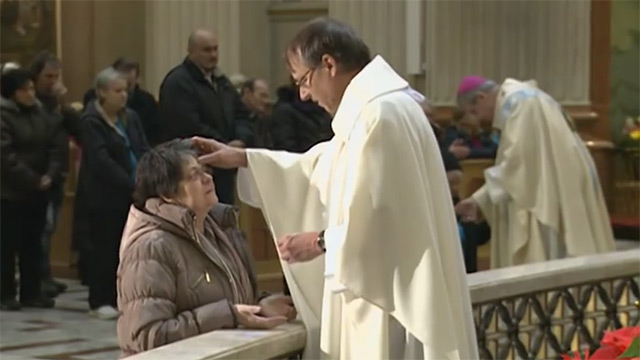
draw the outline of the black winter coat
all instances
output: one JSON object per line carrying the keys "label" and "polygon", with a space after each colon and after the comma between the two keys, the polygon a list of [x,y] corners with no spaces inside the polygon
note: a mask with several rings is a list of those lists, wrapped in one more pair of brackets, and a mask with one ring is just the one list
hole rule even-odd
{"label": "black winter coat", "polygon": [[215,139],[224,143],[234,140],[241,140],[248,146],[252,146],[254,138],[253,127],[250,121],[250,113],[241,100],[240,96],[227,77],[219,73],[213,75],[210,83],[205,77],[202,71],[190,60],[185,59],[183,63],[171,70],[161,84],[159,97],[161,121],[165,140],[195,136],[201,136]]}
{"label": "black winter coat", "polygon": [[1,122],[0,139],[0,150],[1,162],[0,177],[1,187],[0,194],[3,199],[22,200],[30,201],[41,196],[45,196],[45,192],[39,189],[41,179],[44,175],[48,175],[54,183],[62,180],[62,166],[60,159],[58,142],[60,141],[60,123],[46,113],[40,104],[33,107],[23,107],[8,99],[0,98],[0,118]]}
{"label": "black winter coat", "polygon": [[318,143],[329,140],[333,137],[333,132],[331,126],[331,117],[326,111],[316,104],[310,101],[302,101],[299,97],[298,90],[289,86],[278,88],[278,100],[274,107],[272,115],[272,132],[271,132],[274,149],[300,153],[305,152]]}

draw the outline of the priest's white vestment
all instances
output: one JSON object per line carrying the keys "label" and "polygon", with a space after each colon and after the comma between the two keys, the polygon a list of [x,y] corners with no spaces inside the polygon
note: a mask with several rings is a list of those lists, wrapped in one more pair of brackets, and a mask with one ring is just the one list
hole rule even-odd
{"label": "priest's white vestment", "polygon": [[614,251],[615,247],[610,221],[602,193],[595,165],[586,147],[574,129],[573,124],[556,101],[535,86],[535,82],[522,82],[508,78],[501,86],[496,102],[493,126],[501,131],[500,141],[495,166],[485,170],[485,184],[473,196],[491,227],[491,268],[504,267],[573,256],[579,256]]}
{"label": "priest's white vestment", "polygon": [[407,84],[379,55],[350,81],[332,123],[335,136],[330,141],[319,144],[303,154],[247,149],[248,167],[239,171],[238,184],[240,200],[261,208],[275,239],[287,234],[325,229],[327,254],[309,262],[282,266],[296,306],[308,330],[305,359],[379,360],[386,359],[478,359],[475,332],[460,243],[450,195],[438,145],[429,123]]}

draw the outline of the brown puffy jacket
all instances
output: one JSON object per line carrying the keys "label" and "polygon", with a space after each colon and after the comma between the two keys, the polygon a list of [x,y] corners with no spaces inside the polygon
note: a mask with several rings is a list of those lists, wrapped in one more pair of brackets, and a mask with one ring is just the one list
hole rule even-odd
{"label": "brown puffy jacket", "polygon": [[[132,206],[123,235],[120,251],[120,263],[117,276],[118,306],[121,313],[117,326],[118,340],[124,357],[196,335],[223,328],[233,328],[238,325],[232,303],[257,304],[256,279],[248,244],[238,229],[235,210],[229,205],[217,204],[210,213],[205,225],[209,233],[215,233],[215,240],[196,235],[195,229],[194,214],[184,207],[167,203],[159,199],[150,199],[143,210]],[[230,276],[229,256],[220,250],[220,239],[224,238],[227,244],[231,243],[243,266],[244,278],[249,281],[234,281],[235,276]]]}

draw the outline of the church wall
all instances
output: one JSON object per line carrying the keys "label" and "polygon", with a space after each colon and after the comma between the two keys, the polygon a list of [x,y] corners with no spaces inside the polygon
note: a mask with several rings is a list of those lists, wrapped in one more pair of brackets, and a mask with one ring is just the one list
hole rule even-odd
{"label": "church wall", "polygon": [[618,140],[626,117],[635,117],[640,116],[640,2],[636,0],[621,0],[612,2],[611,23],[611,104],[610,110],[611,118],[611,129],[614,140]]}
{"label": "church wall", "polygon": [[[536,78],[541,86],[569,108],[578,119],[581,134],[586,138],[607,140],[619,125],[621,109],[627,109],[634,95],[638,100],[638,83],[629,83],[631,70],[623,70],[629,58],[635,56],[637,73],[637,16],[635,20],[636,47],[620,46],[615,26],[632,26],[628,18],[633,1],[615,1],[612,14],[610,1],[495,2],[458,0],[413,2],[398,0],[363,1],[359,0],[287,0],[198,1],[130,0],[88,1],[61,0],[60,26],[63,69],[71,100],[80,100],[98,72],[119,56],[128,56],[140,60],[142,67],[141,85],[157,96],[160,83],[168,71],[185,57],[188,34],[197,27],[209,28],[218,34],[220,45],[220,67],[227,74],[239,73],[267,78],[275,97],[275,89],[288,81],[288,73],[283,61],[283,53],[288,41],[306,22],[316,17],[329,15],[350,23],[369,45],[373,54],[381,54],[418,90],[424,92],[438,105],[437,121],[449,121],[456,86],[461,77],[468,74],[480,74],[500,80],[508,76],[524,79]],[[276,254],[258,211],[242,218],[261,268],[270,274],[268,278],[276,286],[279,282]],[[604,150],[595,157],[599,165],[606,164],[610,155]],[[613,123],[609,125],[609,97],[615,104],[612,110]],[[609,184],[607,169],[601,167],[603,183]]]}

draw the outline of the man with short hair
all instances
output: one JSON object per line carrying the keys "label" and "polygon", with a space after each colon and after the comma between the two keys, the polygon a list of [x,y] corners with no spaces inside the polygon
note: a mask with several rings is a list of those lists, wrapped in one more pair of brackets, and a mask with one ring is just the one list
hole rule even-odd
{"label": "man with short hair", "polygon": [[37,98],[42,105],[45,112],[50,116],[46,118],[55,122],[56,134],[58,147],[56,154],[62,167],[62,173],[58,180],[53,183],[48,193],[49,202],[45,227],[42,240],[43,246],[42,269],[42,290],[46,295],[54,297],[67,289],[67,284],[53,280],[50,263],[50,251],[51,239],[56,229],[62,205],[64,200],[65,184],[69,163],[68,149],[70,136],[77,144],[81,144],[81,121],[80,114],[69,105],[64,98],[67,90],[63,84],[61,76],[61,62],[53,53],[43,52],[37,55],[30,67],[30,71],[35,78],[34,84]]}
{"label": "man with short hair", "polygon": [[523,82],[508,78],[500,86],[494,81],[477,76],[463,78],[457,94],[459,107],[484,123],[488,123],[501,132],[495,166],[485,170],[485,185],[469,198],[459,203],[455,210],[467,221],[474,221],[484,217],[491,226],[491,268],[504,267],[561,258],[609,252],[616,248],[595,165],[587,149],[577,133],[571,120],[556,101],[536,86],[534,82]]}
{"label": "man with short hair", "polygon": [[271,134],[271,108],[269,88],[267,83],[264,79],[258,78],[252,78],[245,81],[241,86],[240,92],[243,102],[250,111],[251,122],[254,124],[255,138],[254,147],[265,148],[271,148],[273,144]]}
{"label": "man with short hair", "polygon": [[478,359],[472,312],[455,217],[437,141],[419,103],[423,99],[379,56],[372,60],[368,48],[348,25],[333,19],[317,19],[305,26],[292,41],[285,52],[288,65],[303,100],[312,99],[333,115],[334,137],[302,154],[256,149],[237,149],[210,139],[194,139],[194,143],[206,154],[201,162],[222,167],[245,167],[239,171],[239,194],[243,201],[261,208],[277,242],[278,250],[295,304],[307,327],[306,359]]}
{"label": "man with short hair", "polygon": [[[254,138],[253,127],[249,118],[249,113],[230,81],[218,68],[218,40],[216,35],[208,30],[195,30],[188,38],[188,55],[184,61],[169,72],[161,84],[159,98],[164,140],[195,136],[209,137],[231,146],[240,147],[252,146]],[[222,203],[233,204],[235,199],[234,192],[235,170],[214,169],[217,195]]]}

